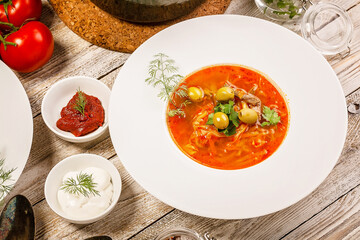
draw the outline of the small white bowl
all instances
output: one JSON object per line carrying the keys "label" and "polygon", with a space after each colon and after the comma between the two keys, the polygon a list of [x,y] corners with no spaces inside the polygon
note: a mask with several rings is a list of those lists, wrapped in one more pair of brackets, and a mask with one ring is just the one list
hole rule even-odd
{"label": "small white bowl", "polygon": [[[99,220],[103,218],[111,212],[115,206],[119,199],[122,187],[121,178],[119,173],[116,167],[107,159],[97,155],[91,154],[77,154],[64,159],[54,166],[49,173],[46,179],[44,190],[46,200],[51,209],[58,215],[68,221],[77,224],[88,224]],[[101,168],[107,171],[111,177],[112,182],[113,186],[113,193],[111,205],[102,213],[98,215],[91,218],[83,219],[75,219],[68,216],[62,209],[58,201],[57,193],[62,183],[62,180],[65,174],[71,171],[80,171],[89,167],[96,167]]]}
{"label": "small white bowl", "polygon": [[[108,109],[111,90],[103,83],[95,78],[80,76],[74,76],[58,81],[48,90],[43,99],[41,109],[43,120],[52,132],[53,132],[59,137],[67,141],[77,143],[87,142],[95,139],[102,135],[106,130],[108,126]],[[72,133],[60,130],[56,125],[57,120],[60,119],[60,113],[63,107],[65,107],[79,88],[85,93],[97,97],[101,101],[105,114],[104,124],[95,131],[84,136],[76,137]]]}

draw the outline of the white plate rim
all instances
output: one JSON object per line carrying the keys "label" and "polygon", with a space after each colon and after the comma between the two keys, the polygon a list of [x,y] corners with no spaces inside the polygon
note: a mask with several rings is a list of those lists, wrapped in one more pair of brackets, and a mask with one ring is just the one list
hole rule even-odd
{"label": "white plate rim", "polygon": [[[346,104],[343,92],[340,84],[335,73],[334,73],[329,64],[310,44],[294,33],[282,27],[270,22],[255,18],[235,15],[219,15],[215,16],[207,16],[189,20],[179,23],[162,31],[158,34],[152,37],[136,50],[129,58],[121,70],[113,87],[113,91],[110,102],[109,112],[110,116],[109,118],[110,134],[116,151],[125,167],[133,178],[149,192],[162,201],[181,210],[198,215],[213,218],[230,219],[249,218],[264,215],[283,209],[301,200],[309,194],[320,185],[330,172],[335,165],[342,151],[345,140],[347,129],[347,121]],[[168,31],[172,31],[183,24],[195,24],[199,21],[202,21],[210,19],[225,19],[225,18],[233,20],[234,22],[238,21],[244,21],[248,20],[254,22],[258,22],[265,25],[271,26],[274,28],[280,29],[295,38],[301,39],[307,47],[313,49],[314,56],[322,58],[324,62],[322,63],[328,66],[331,70],[330,74],[332,78],[338,80],[333,83],[337,89],[338,93],[342,98],[339,104],[342,105],[340,114],[342,119],[343,126],[341,128],[339,137],[340,139],[330,164],[327,165],[326,174],[322,174],[312,186],[308,188],[308,190],[297,196],[296,200],[292,200],[290,204],[288,203],[274,209],[263,211],[260,213],[243,215],[239,214],[236,216],[230,213],[221,214],[209,212],[199,211],[183,204],[177,202],[170,198],[158,193],[136,173],[135,174],[133,167],[129,172],[129,160],[121,158],[124,150],[118,145],[114,131],[114,125],[112,124],[113,112],[112,104],[114,102],[117,86],[121,84],[119,79],[121,76],[123,69],[127,68],[133,58],[139,54],[154,41],[153,39],[157,38],[159,34],[163,34]]]}
{"label": "white plate rim", "polygon": [[[9,154],[5,153],[1,153],[1,157],[5,157],[5,168],[7,169],[16,168],[12,175],[12,181],[8,181],[9,184],[15,184],[19,178],[24,169],[28,159],[30,152],[32,144],[33,136],[33,120],[31,106],[28,97],[24,88],[20,81],[13,71],[8,67],[0,60],[0,68],[3,76],[1,80],[2,84],[9,86],[9,84],[14,92],[9,91],[12,95],[16,95],[17,101],[13,102],[9,101],[19,110],[15,115],[20,116],[23,121],[17,122],[22,130],[18,130],[13,133],[16,135],[21,135],[21,138],[17,138],[16,143],[12,143],[18,148],[20,147],[21,151],[15,151],[20,155],[14,156],[14,152],[10,150],[4,149],[7,153],[9,150]],[[13,129],[13,122],[9,126],[9,128]],[[0,146],[2,148],[5,146]]]}

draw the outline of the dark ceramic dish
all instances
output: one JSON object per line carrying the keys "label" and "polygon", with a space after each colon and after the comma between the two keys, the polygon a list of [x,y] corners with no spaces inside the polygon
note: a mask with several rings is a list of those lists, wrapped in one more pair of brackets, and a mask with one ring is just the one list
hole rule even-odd
{"label": "dark ceramic dish", "polygon": [[194,10],[194,9],[205,0],[91,0],[93,3],[103,10],[111,14],[116,17],[127,21],[141,23],[152,23],[161,22],[174,19],[187,14]]}

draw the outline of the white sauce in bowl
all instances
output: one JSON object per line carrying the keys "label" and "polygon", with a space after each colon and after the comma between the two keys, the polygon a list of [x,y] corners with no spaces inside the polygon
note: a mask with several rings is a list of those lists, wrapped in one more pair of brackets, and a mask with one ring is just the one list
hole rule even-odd
{"label": "white sauce in bowl", "polygon": [[[63,211],[70,217],[79,220],[91,218],[97,216],[102,213],[111,205],[113,193],[113,185],[110,176],[108,172],[100,168],[92,167],[88,167],[80,172],[83,173],[92,174],[93,181],[96,185],[95,190],[99,191],[99,195],[95,195],[91,194],[87,197],[81,194],[78,195],[69,193],[59,188],[57,196],[58,196],[58,201]],[[68,178],[72,178],[76,179],[77,175],[81,173],[79,172],[73,171],[75,172],[69,172],[62,178],[64,183]]]}

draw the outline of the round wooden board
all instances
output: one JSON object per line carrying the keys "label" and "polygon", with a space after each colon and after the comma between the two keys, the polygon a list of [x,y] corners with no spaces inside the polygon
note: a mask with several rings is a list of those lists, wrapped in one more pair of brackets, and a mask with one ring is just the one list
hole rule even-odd
{"label": "round wooden board", "polygon": [[167,27],[184,20],[201,16],[219,14],[223,14],[232,0],[207,0],[189,14],[180,18],[160,24],[140,24],[127,22],[114,17],[96,6],[89,0],[49,0],[61,20],[74,32],[84,39],[98,46],[117,51],[131,53],[145,41],[153,35]]}

